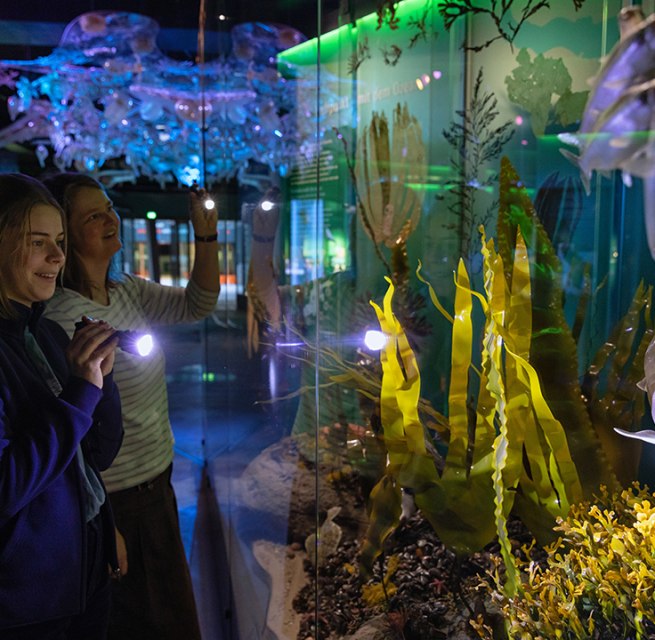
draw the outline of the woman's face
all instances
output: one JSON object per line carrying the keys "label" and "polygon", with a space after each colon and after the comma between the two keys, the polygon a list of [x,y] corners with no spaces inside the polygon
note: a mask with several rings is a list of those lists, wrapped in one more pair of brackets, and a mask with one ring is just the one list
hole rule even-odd
{"label": "woman's face", "polygon": [[19,263],[9,266],[6,276],[6,294],[8,298],[27,306],[35,302],[48,300],[54,294],[57,278],[64,264],[64,254],[63,250],[64,234],[61,213],[52,205],[38,204],[32,208],[24,241],[25,245],[22,259]]}
{"label": "woman's face", "polygon": [[70,201],[68,216],[68,223],[69,235],[68,242],[69,250],[74,251],[83,261],[92,260],[104,260],[108,262],[115,253],[120,250],[122,245],[119,236],[119,218],[114,209],[113,204],[102,189],[84,186],[76,189]]}

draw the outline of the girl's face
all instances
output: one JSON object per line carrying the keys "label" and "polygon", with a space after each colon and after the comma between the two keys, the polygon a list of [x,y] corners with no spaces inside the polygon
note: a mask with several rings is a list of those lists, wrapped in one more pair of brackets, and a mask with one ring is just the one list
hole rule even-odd
{"label": "girl's face", "polygon": [[68,217],[69,241],[69,249],[77,254],[83,260],[110,260],[113,255],[120,250],[122,245],[119,236],[119,228],[120,220],[114,209],[113,204],[102,189],[84,186],[76,189],[70,201]]}
{"label": "girl's face", "polygon": [[58,274],[63,267],[65,258],[63,250],[64,233],[61,215],[57,209],[47,204],[38,204],[33,207],[29,216],[29,223],[24,240],[23,257],[20,262],[9,267],[6,282],[8,298],[26,306],[36,302],[48,300],[54,293]]}

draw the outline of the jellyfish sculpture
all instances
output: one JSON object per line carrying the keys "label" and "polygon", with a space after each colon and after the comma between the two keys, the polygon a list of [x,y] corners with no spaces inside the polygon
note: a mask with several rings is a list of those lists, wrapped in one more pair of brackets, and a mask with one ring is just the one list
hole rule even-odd
{"label": "jellyfish sculpture", "polygon": [[11,123],[0,131],[0,146],[16,143],[31,143],[42,166],[50,155],[57,168],[98,172],[111,160],[119,160],[127,175],[145,176],[162,184],[173,181],[188,185],[195,181],[215,182],[241,175],[254,162],[284,176],[302,144],[296,122],[299,74],[278,62],[278,53],[306,40],[299,31],[284,25],[245,23],[233,27],[230,33],[231,50],[207,62],[178,61],[167,56],[157,47],[158,22],[148,17],[130,12],[94,11],[79,16],[66,27],[59,44],[49,55],[33,60],[0,60],[0,83],[13,89],[7,104]]}

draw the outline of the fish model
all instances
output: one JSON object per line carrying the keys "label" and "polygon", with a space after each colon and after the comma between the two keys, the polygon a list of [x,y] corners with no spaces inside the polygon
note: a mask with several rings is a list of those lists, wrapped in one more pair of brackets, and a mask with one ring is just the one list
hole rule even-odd
{"label": "fish model", "polygon": [[579,133],[585,134],[591,132],[598,117],[615,103],[630,86],[638,84],[655,76],[655,13],[645,19],[640,7],[628,7],[621,10],[618,21],[621,38],[604,61],[598,74],[594,80],[580,126]]}
{"label": "fish model", "polygon": [[[621,134],[625,131],[612,131],[612,120],[607,113],[611,108],[614,119],[621,116],[616,113],[617,103],[623,99],[622,106],[630,102],[636,92],[631,92],[632,87],[642,84],[655,76],[655,13],[645,20],[640,7],[624,7],[619,14],[619,22],[621,38],[604,62],[594,81],[577,134],[560,134],[560,139],[564,142],[577,146],[580,151],[578,157],[566,150],[561,150],[565,156],[580,166],[586,190],[589,191],[589,181],[593,171],[618,168],[618,162],[611,156],[602,158],[603,166],[596,166],[599,160],[598,147],[594,147],[594,139],[603,132],[604,144],[610,144],[613,133]],[[619,161],[625,159],[624,144],[619,142],[616,146],[620,155]],[[631,103],[630,107],[633,113],[637,105]],[[591,151],[588,158],[584,158],[590,147]],[[626,100],[626,93],[630,96]]]}
{"label": "fish model", "polygon": [[[651,410],[651,416],[655,422],[655,339],[649,345],[644,355],[644,377],[637,385],[640,389],[646,393]],[[615,427],[614,431],[626,437],[641,440],[650,444],[655,444],[655,430],[647,429],[632,432]]]}
{"label": "fish model", "polygon": [[655,259],[655,143],[652,133],[655,109],[655,13],[645,19],[640,7],[633,6],[622,8],[618,19],[621,38],[604,62],[593,84],[577,134],[559,134],[563,142],[579,147],[579,156],[563,148],[561,153],[580,168],[581,177],[586,193],[590,193],[590,181],[594,170],[606,175],[612,170],[621,170],[624,183],[630,187],[633,175],[642,178],[644,185],[644,212],[647,240],[651,256]]}
{"label": "fish model", "polygon": [[621,435],[626,436],[624,437],[640,440],[646,442],[650,444],[655,444],[655,431],[648,429],[644,430],[640,430],[635,432],[628,431],[620,428],[614,427],[614,431]]}
{"label": "fish model", "polygon": [[593,128],[588,132],[578,134],[577,138],[580,142],[581,153],[578,157],[564,149],[562,153],[580,168],[582,181],[588,195],[590,190],[590,179],[594,170],[603,173],[618,169],[623,170],[626,183],[631,184],[631,175],[642,177],[650,174],[651,169],[646,161],[650,154],[651,138],[650,133],[655,102],[655,79],[629,87],[609,108],[603,111],[595,120]]}

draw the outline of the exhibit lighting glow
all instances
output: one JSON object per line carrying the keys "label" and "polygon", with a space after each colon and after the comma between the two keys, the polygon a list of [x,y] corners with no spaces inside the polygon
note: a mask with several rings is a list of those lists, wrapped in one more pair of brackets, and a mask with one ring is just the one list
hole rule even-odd
{"label": "exhibit lighting glow", "polygon": [[260,205],[262,210],[265,211],[270,211],[274,208],[275,204],[275,203],[269,200],[263,200]]}
{"label": "exhibit lighting glow", "polygon": [[382,349],[386,345],[387,339],[385,335],[382,331],[376,330],[368,330],[365,335],[364,342],[367,348],[372,351],[378,351]]}
{"label": "exhibit lighting glow", "polygon": [[157,217],[157,213],[154,211],[148,211],[146,214],[146,218],[152,220],[156,219]]}
{"label": "exhibit lighting glow", "polygon": [[216,207],[215,202],[212,198],[208,198],[203,202],[205,209],[210,210],[212,210]]}
{"label": "exhibit lighting glow", "polygon": [[[326,63],[336,61],[344,41],[356,35],[359,28],[368,29],[379,29],[379,10],[373,12],[335,29],[287,50],[280,54],[281,59],[303,65],[315,65],[318,58],[318,44],[320,39],[320,59]],[[414,17],[417,11],[423,9],[426,4],[425,0],[405,0],[394,4],[395,16],[401,21]],[[436,5],[447,4],[446,0],[437,0]]]}

